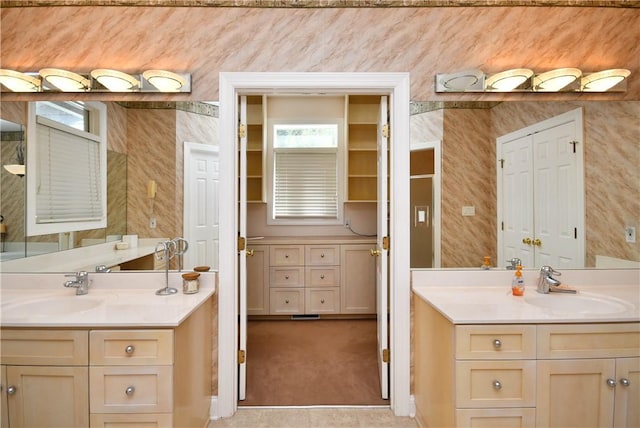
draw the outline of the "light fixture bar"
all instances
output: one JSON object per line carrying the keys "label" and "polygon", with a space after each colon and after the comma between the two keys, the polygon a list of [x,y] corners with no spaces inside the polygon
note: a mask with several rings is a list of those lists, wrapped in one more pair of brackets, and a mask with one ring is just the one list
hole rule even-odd
{"label": "light fixture bar", "polygon": [[479,70],[468,70],[455,73],[439,74],[435,75],[435,93],[525,93],[542,92],[546,93],[563,92],[625,92],[627,79],[631,72],[626,69],[613,69],[590,73],[584,73],[578,68],[561,68],[539,73],[527,68],[517,68],[494,73],[486,74]]}
{"label": "light fixture bar", "polygon": [[0,82],[2,90],[21,93],[32,92],[70,92],[115,93],[191,93],[191,73],[179,73],[163,70],[149,70],[138,73],[127,73],[111,69],[96,69],[88,73],[81,73],[55,68],[45,68],[37,72],[21,72],[5,69],[0,69]]}

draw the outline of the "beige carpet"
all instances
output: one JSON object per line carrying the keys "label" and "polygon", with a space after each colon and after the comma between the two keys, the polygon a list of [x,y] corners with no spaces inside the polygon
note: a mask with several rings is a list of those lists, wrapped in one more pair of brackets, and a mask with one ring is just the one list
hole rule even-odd
{"label": "beige carpet", "polygon": [[312,320],[288,321],[249,321],[247,344],[247,399],[238,403],[242,406],[340,405],[389,405],[388,400],[381,400],[376,353],[376,320]]}

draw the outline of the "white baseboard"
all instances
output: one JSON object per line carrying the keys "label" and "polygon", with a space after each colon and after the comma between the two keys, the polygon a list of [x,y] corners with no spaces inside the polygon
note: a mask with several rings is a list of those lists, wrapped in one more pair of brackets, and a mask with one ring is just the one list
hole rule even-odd
{"label": "white baseboard", "polygon": [[415,396],[412,393],[409,397],[409,417],[414,418],[415,418],[416,414]]}
{"label": "white baseboard", "polygon": [[218,396],[212,396],[211,398],[210,411],[210,420],[217,420],[220,418],[218,410]]}

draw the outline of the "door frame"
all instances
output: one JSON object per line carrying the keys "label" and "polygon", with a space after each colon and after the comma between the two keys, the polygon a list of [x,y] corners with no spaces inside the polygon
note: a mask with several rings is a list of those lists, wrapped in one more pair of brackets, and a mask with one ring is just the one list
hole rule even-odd
{"label": "door frame", "polygon": [[217,417],[228,417],[233,415],[237,409],[238,378],[237,374],[238,324],[238,184],[237,175],[238,123],[237,96],[244,95],[279,93],[298,93],[377,94],[390,96],[391,108],[390,124],[392,130],[389,143],[391,161],[390,193],[390,305],[391,309],[390,332],[390,407],[396,416],[408,416],[410,412],[410,316],[409,222],[407,215],[409,208],[409,118],[410,88],[409,73],[301,73],[221,72],[219,76],[220,86],[220,105],[219,124],[220,146],[220,205],[220,246],[218,300],[219,313],[218,346],[218,390],[217,409],[212,409]]}

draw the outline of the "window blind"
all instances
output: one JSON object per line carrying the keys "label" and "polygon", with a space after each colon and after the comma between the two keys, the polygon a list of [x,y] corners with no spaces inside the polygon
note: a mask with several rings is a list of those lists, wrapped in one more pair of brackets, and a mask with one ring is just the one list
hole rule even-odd
{"label": "window blind", "polygon": [[95,220],[99,220],[103,217],[101,195],[100,147],[99,142],[60,130],[38,123],[37,128],[37,138],[38,180],[36,184],[36,223],[56,223]]}
{"label": "window blind", "polygon": [[324,152],[311,151],[302,149],[295,151],[274,151],[274,218],[278,219],[287,218],[312,218],[335,219],[338,215],[338,188],[337,155],[336,151]]}

